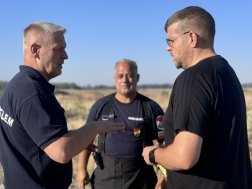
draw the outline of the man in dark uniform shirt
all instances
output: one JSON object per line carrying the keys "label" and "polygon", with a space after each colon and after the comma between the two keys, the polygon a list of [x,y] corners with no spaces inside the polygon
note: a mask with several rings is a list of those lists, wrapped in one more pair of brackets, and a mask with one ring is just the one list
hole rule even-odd
{"label": "man in dark uniform shirt", "polygon": [[150,165],[158,163],[167,168],[167,188],[172,189],[242,189],[252,189],[252,184],[251,167],[249,153],[247,133],[246,114],[246,109],[243,91],[239,81],[235,73],[226,60],[215,53],[213,46],[214,42],[215,28],[215,22],[211,15],[206,11],[199,7],[188,7],[173,14],[166,22],[165,29],[168,34],[166,39],[168,44],[167,49],[173,58],[176,67],[186,70],[181,73],[175,81],[168,108],[165,113],[163,121],[165,132],[165,148],[150,147],[146,147],[143,152],[144,159]]}
{"label": "man in dark uniform shirt", "polygon": [[4,185],[5,189],[13,189],[17,188],[30,189],[67,189],[72,181],[72,163],[71,159],[80,152],[88,147],[97,133],[101,133],[123,129],[122,125],[109,122],[103,122],[89,123],[79,129],[68,131],[63,109],[58,102],[53,93],[55,87],[47,81],[61,74],[62,65],[68,57],[65,50],[66,46],[64,35],[66,29],[52,23],[40,22],[36,22],[25,28],[23,41],[24,49],[24,65],[20,66],[20,70],[6,86],[0,98],[0,161],[3,167],[4,175]]}
{"label": "man in dark uniform shirt", "polygon": [[[119,122],[125,124],[125,130],[111,133],[106,135],[105,142],[105,153],[101,152],[104,165],[104,169],[96,168],[90,180],[93,188],[100,189],[110,189],[114,188],[119,189],[153,189],[155,186],[157,181],[155,173],[152,166],[148,166],[144,161],[142,155],[143,145],[149,146],[153,145],[153,140],[158,138],[159,142],[163,142],[163,131],[158,130],[155,120],[159,115],[163,115],[163,111],[157,103],[146,97],[140,94],[136,90],[137,83],[139,80],[139,76],[136,63],[128,59],[122,59],[115,64],[115,73],[114,78],[117,90],[116,94],[109,112],[108,119],[107,121]],[[102,120],[110,101],[112,94],[98,100],[92,107],[88,117],[87,122]],[[85,188],[85,185],[89,183],[89,176],[87,172],[87,162],[91,152],[85,149],[79,156],[79,164],[77,177],[80,187]],[[146,102],[146,111],[150,120],[151,124],[146,124],[143,105],[144,101]],[[98,142],[100,150],[101,146],[102,136],[100,134],[99,136]],[[154,135],[149,138],[147,138],[147,135]],[[142,143],[144,139],[145,144]]]}

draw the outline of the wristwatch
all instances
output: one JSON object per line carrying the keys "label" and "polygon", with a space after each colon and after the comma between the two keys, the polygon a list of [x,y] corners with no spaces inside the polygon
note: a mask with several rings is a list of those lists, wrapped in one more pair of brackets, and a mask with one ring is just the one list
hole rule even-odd
{"label": "wristwatch", "polygon": [[156,163],[155,160],[154,152],[157,148],[154,149],[149,152],[149,161],[154,164]]}

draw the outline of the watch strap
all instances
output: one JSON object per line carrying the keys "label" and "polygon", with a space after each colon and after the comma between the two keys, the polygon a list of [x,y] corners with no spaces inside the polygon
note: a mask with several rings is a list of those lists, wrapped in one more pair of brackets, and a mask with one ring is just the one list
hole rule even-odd
{"label": "watch strap", "polygon": [[155,160],[154,151],[159,148],[156,148],[152,150],[149,152],[149,161],[154,164],[156,163]]}

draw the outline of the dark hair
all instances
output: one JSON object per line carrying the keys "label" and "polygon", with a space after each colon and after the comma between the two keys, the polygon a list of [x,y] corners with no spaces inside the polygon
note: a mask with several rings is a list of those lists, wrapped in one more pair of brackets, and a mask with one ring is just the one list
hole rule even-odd
{"label": "dark hair", "polygon": [[207,11],[200,7],[194,6],[190,6],[178,11],[171,16],[167,21],[164,28],[167,33],[167,28],[174,23],[179,22],[179,28],[180,32],[194,31],[196,33],[201,36],[202,40],[207,42],[209,41],[213,43],[215,34],[215,22],[213,18]]}

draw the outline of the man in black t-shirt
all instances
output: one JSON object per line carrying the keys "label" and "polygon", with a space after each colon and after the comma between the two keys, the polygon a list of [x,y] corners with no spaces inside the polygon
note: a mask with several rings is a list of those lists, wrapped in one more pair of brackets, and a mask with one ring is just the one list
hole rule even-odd
{"label": "man in black t-shirt", "polygon": [[172,189],[252,189],[252,177],[247,135],[246,112],[246,106],[243,91],[239,81],[235,73],[226,60],[215,53],[213,46],[215,31],[215,22],[211,15],[206,11],[199,7],[188,7],[173,14],[166,22],[165,29],[168,34],[166,39],[168,44],[167,49],[173,58],[176,67],[186,70],[180,74],[175,82],[168,107],[164,115],[163,121],[165,132],[165,148],[150,147],[146,147],[143,152],[144,159],[150,165],[158,163],[167,168],[167,188]]}
{"label": "man in black t-shirt", "polygon": [[24,49],[24,65],[20,66],[20,70],[6,86],[0,98],[0,162],[3,167],[4,175],[4,185],[5,189],[14,189],[18,188],[27,189],[67,189],[71,183],[72,179],[72,163],[71,159],[80,152],[88,147],[94,147],[90,144],[97,133],[104,133],[123,129],[122,125],[109,122],[91,122],[77,130],[68,131],[63,109],[58,102],[54,95],[54,86],[47,81],[61,74],[62,65],[68,57],[65,50],[66,46],[64,35],[66,29],[52,23],[40,22],[36,22],[25,28],[23,41]]}
{"label": "man in black t-shirt", "polygon": [[[98,100],[92,107],[88,116],[87,123],[94,121],[100,121],[102,120],[123,123],[125,127],[125,131],[119,131],[107,134],[104,141],[106,146],[102,146],[103,138],[100,134],[98,141],[99,148],[98,153],[101,154],[104,166],[104,169],[96,168],[90,180],[92,188],[99,189],[124,188],[125,189],[152,189],[155,187],[157,180],[156,175],[152,166],[148,166],[141,155],[142,154],[143,146],[153,146],[153,139],[158,139],[161,144],[163,141],[163,131],[157,129],[155,120],[158,116],[163,115],[163,111],[157,103],[146,97],[136,92],[136,87],[140,76],[137,71],[137,66],[134,61],[127,59],[122,59],[115,64],[115,73],[114,78],[117,90],[116,94],[109,95]],[[81,188],[85,188],[85,185],[89,183],[89,176],[87,172],[87,164],[90,154],[90,150],[84,150],[79,156],[79,161],[77,179]],[[103,118],[107,115],[107,119]]]}

